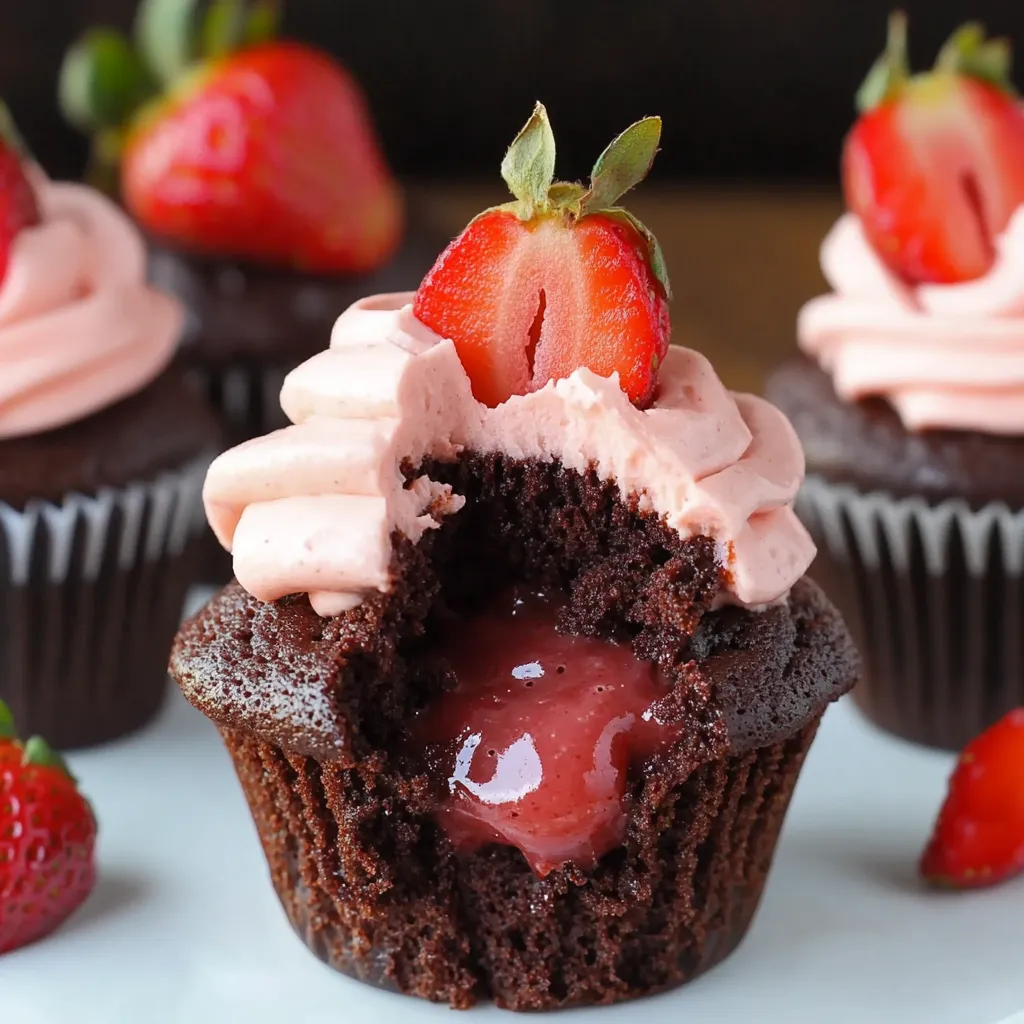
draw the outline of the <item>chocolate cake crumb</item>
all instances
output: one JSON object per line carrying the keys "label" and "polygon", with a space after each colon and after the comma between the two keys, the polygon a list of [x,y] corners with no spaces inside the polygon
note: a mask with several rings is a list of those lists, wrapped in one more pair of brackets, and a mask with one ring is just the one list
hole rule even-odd
{"label": "chocolate cake crumb", "polygon": [[[396,537],[391,590],[334,619],[318,618],[304,596],[262,605],[233,583],[181,630],[171,668],[190,701],[218,723],[254,817],[277,893],[296,931],[331,966],[369,982],[462,1008],[484,997],[521,1011],[619,1001],[680,984],[723,959],[739,943],[755,913],[796,778],[825,707],[855,682],[857,660],[841,620],[814,584],[800,580],[787,600],[759,612],[730,607],[712,611],[724,583],[715,545],[708,537],[683,538],[593,473],[579,474],[552,463],[469,454],[456,463],[431,465],[425,470],[467,498],[466,507],[414,546]],[[540,879],[515,848],[495,845],[457,856],[432,817],[443,796],[408,747],[407,729],[415,713],[455,680],[430,649],[435,617],[476,608],[499,589],[521,580],[560,587],[571,596],[558,628],[632,643],[637,655],[657,662],[674,684],[655,709],[660,720],[684,723],[683,740],[648,763],[632,780],[626,840],[588,872],[571,863]]]}

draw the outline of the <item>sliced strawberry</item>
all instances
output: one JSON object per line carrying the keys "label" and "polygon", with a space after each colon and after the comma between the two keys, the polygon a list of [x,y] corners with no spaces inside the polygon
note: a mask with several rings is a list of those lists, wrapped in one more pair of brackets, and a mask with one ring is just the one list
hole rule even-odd
{"label": "sliced strawberry", "polygon": [[444,652],[458,677],[458,689],[441,696],[418,723],[417,740],[424,745],[442,786],[451,793],[438,817],[455,847],[469,851],[491,842],[517,846],[540,876],[570,861],[588,867],[623,838],[630,764],[649,758],[678,737],[678,727],[661,725],[645,714],[669,686],[653,664],[638,660],[629,648],[593,638],[561,635],[554,630],[556,611],[549,597],[520,590],[507,593],[451,634]]}
{"label": "sliced strawberry", "polygon": [[494,407],[514,394],[526,394],[585,366],[603,377],[618,372],[621,385],[633,403],[644,407],[653,397],[658,368],[670,344],[669,287],[656,240],[634,217],[613,205],[622,193],[643,178],[649,168],[660,134],[660,121],[653,117],[637,123],[612,143],[595,165],[590,188],[553,182],[554,143],[544,108],[539,104],[503,163],[503,173],[518,201],[479,215],[445,251],[419,287],[413,306],[416,317],[455,344],[478,400]]}
{"label": "sliced strawberry", "polygon": [[[25,174],[21,155],[18,148],[0,134],[0,283],[6,275],[11,247],[16,236],[23,230],[40,222],[40,212],[35,194]],[[0,123],[4,120],[0,114]]]}
{"label": "sliced strawberry", "polygon": [[920,868],[922,875],[933,884],[957,888],[970,888],[992,885],[1024,871],[1024,707],[1010,713],[965,748],[952,774],[947,795],[930,842],[923,855]]}
{"label": "sliced strawberry", "polygon": [[862,114],[845,141],[842,166],[847,206],[860,217],[873,247],[892,270],[911,283],[965,281],[982,275],[994,261],[994,241],[1024,198],[1024,111],[1008,84],[1008,50],[1003,40],[986,41],[978,25],[964,26],[945,46],[932,73],[910,76],[906,60],[905,20],[897,14],[891,23],[888,51],[873,70],[859,96]]}

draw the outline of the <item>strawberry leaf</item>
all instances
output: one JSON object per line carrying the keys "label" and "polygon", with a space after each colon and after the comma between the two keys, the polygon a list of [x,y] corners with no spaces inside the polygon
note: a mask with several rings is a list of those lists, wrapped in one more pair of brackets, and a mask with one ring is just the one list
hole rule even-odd
{"label": "strawberry leaf", "polygon": [[66,54],[59,77],[58,96],[62,112],[70,123],[87,132],[124,125],[131,115],[154,92],[154,86],[144,66],[125,37],[114,29],[95,29],[86,33]]}
{"label": "strawberry leaf", "polygon": [[910,75],[910,70],[907,52],[907,17],[902,11],[894,11],[888,22],[888,33],[886,50],[875,62],[856,95],[856,107],[863,114],[898,94]]}
{"label": "strawberry leaf", "polygon": [[1016,93],[1011,81],[1012,50],[1009,41],[1003,38],[987,39],[984,27],[977,22],[970,22],[958,28],[940,50],[935,65],[935,71],[962,75],[981,80],[1011,94]]}
{"label": "strawberry leaf", "polygon": [[647,117],[633,124],[613,140],[600,155],[592,169],[590,189],[583,201],[583,214],[613,207],[621,196],[641,182],[649,172],[658,149],[662,126],[661,117]]}
{"label": "strawberry leaf", "polygon": [[203,15],[199,26],[198,55],[205,59],[215,59],[233,53],[241,44],[245,36],[247,7],[245,0],[214,0],[208,7]]}
{"label": "strawberry leaf", "polygon": [[24,744],[22,763],[27,766],[49,767],[61,772],[74,782],[78,783],[63,757],[48,744],[45,740],[38,736],[33,736]]}
{"label": "strawberry leaf", "polygon": [[646,242],[648,253],[648,259],[652,273],[661,285],[664,291],[666,299],[671,300],[672,292],[666,263],[659,243],[655,235],[642,222],[626,209],[619,207],[615,207],[600,211],[604,215],[611,216],[627,224],[640,233]]}
{"label": "strawberry leaf", "polygon": [[196,58],[202,0],[141,0],[135,17],[134,30],[136,45],[151,73],[165,86],[171,85]]}
{"label": "strawberry leaf", "polygon": [[554,179],[555,159],[555,141],[546,110],[538,101],[532,114],[511,145],[502,162],[501,173],[510,190],[524,206],[525,220],[530,219],[537,211],[546,209],[548,193]]}
{"label": "strawberry leaf", "polygon": [[[12,114],[6,105],[0,100],[0,139],[10,148],[20,155],[23,159],[29,157],[29,149],[18,129]],[[3,713],[6,709],[0,701],[0,722],[2,722]],[[4,735],[0,731],[0,736]]]}
{"label": "strawberry leaf", "polygon": [[0,699],[0,739],[14,739],[17,737],[13,716],[8,706]]}
{"label": "strawberry leaf", "polygon": [[281,13],[280,4],[275,0],[253,0],[246,19],[243,42],[244,46],[253,46],[267,42],[275,38],[278,32]]}

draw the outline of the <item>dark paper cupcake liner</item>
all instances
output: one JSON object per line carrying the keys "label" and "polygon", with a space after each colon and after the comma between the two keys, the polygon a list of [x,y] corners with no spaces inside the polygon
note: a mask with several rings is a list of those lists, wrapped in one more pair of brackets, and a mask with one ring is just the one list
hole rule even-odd
{"label": "dark paper cupcake liner", "polygon": [[211,454],[157,478],[90,496],[70,495],[60,504],[36,501],[20,511],[0,501],[0,695],[8,703],[23,734],[43,734],[55,747],[69,750],[117,738],[145,724],[158,710],[165,691],[169,651],[195,571],[194,560],[204,531],[200,495]]}
{"label": "dark paper cupcake liner", "polygon": [[593,874],[559,871],[537,879],[516,850],[493,846],[471,856],[456,858],[429,819],[413,815],[396,795],[387,777],[287,753],[243,730],[221,729],[254,818],[276,891],[294,930],[316,956],[340,972],[375,985],[462,1008],[487,997],[512,1010],[541,1010],[595,1002],[617,1002],[683,984],[727,957],[743,939],[758,906],[791,795],[820,719],[815,719],[786,741],[706,764],[679,785],[661,790],[651,812],[658,822],[656,852],[650,864],[626,847],[607,855]]}
{"label": "dark paper cupcake liner", "polygon": [[881,493],[866,493],[809,476],[796,506],[820,550],[811,572],[840,609],[863,657],[863,675],[854,695],[860,707],[877,725],[908,740],[956,751],[1008,711],[1024,703],[1024,513],[996,503],[974,511],[964,501],[948,500],[931,506],[920,498],[900,499]]}
{"label": "dark paper cupcake liner", "polygon": [[[290,423],[280,407],[280,391],[291,366],[253,363],[236,363],[227,366],[215,367],[195,366],[193,374],[197,387],[219,416],[225,436],[225,449],[284,427]],[[204,531],[197,566],[197,582],[210,585],[221,585],[231,580],[233,573],[231,557],[221,546],[208,526]]]}

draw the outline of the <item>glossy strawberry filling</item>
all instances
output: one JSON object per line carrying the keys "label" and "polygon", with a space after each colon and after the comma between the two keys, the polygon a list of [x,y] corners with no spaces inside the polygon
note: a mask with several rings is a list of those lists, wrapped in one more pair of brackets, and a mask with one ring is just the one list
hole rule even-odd
{"label": "glossy strawberry filling", "polygon": [[636,658],[629,647],[594,638],[561,635],[554,627],[559,601],[550,596],[520,589],[505,592],[481,613],[446,630],[441,651],[458,675],[457,689],[444,694],[420,717],[415,730],[416,741],[426,747],[429,765],[449,794],[437,818],[458,851],[471,851],[491,842],[516,846],[539,876],[572,861],[586,868],[624,839],[630,770],[677,739],[681,727],[658,724],[650,706],[668,691],[668,681],[654,665]]}

